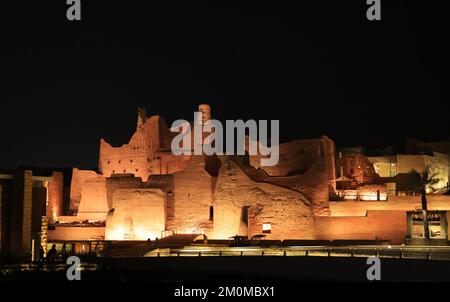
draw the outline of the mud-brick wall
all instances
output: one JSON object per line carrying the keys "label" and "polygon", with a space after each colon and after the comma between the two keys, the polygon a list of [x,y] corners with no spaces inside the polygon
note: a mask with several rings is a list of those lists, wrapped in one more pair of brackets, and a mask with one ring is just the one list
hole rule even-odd
{"label": "mud-brick wall", "polygon": [[114,210],[109,213],[106,222],[106,240],[143,240],[161,238],[161,234],[165,229],[165,193],[159,189],[124,189],[115,191],[113,202],[114,206]]}
{"label": "mud-brick wall", "polygon": [[48,230],[47,237],[47,241],[65,241],[86,240],[100,240],[104,239],[105,231],[105,227],[57,227],[53,230]]}
{"label": "mud-brick wall", "polygon": [[[84,182],[82,187],[81,194],[81,198],[78,210],[77,218],[80,220],[104,220],[109,209],[107,201],[107,193],[106,182],[104,177],[98,176],[99,177],[89,179]],[[99,218],[99,213],[103,213],[100,219]]]}
{"label": "mud-brick wall", "polygon": [[171,224],[167,226],[168,230],[176,230],[184,232],[191,232],[198,228],[203,228],[209,223],[210,213],[210,208],[213,204],[213,197],[216,178],[208,174],[205,169],[205,161],[203,156],[193,156],[186,169],[174,175],[173,208],[173,218]]}
{"label": "mud-brick wall", "polygon": [[268,223],[271,227],[270,233],[265,233],[267,239],[314,239],[313,215],[311,209],[307,203],[300,199],[298,193],[284,188],[277,188],[271,185],[260,184],[257,189],[253,189],[249,194],[252,198],[254,206],[250,206],[250,210],[248,226],[248,238],[263,233],[263,224]]}
{"label": "mud-brick wall", "polygon": [[[270,223],[272,228],[271,233],[267,235],[266,239],[309,239],[314,238],[314,223],[312,210],[308,200],[299,192],[271,184],[256,182],[249,178],[237,164],[229,160],[224,162],[217,181],[214,205],[214,219],[213,238],[224,239],[237,234],[251,237],[262,232],[262,223]],[[245,217],[248,211],[248,219]]]}
{"label": "mud-brick wall", "polygon": [[135,132],[128,143],[120,147],[113,147],[102,139],[100,145],[99,169],[105,177],[109,177],[114,174],[129,173],[141,178],[146,181],[149,175],[154,174],[161,174],[174,173],[167,167],[177,171],[175,166],[169,166],[171,160],[166,164],[164,159],[165,155],[155,154],[158,150],[170,148],[171,140],[173,135],[169,130],[163,118],[159,116],[152,116],[146,120],[142,126]]}
{"label": "mud-brick wall", "polygon": [[303,173],[310,168],[317,158],[321,156],[322,148],[322,143],[320,139],[315,139],[311,140],[298,140],[287,143],[279,144],[279,160],[277,165],[269,167],[260,166],[262,157],[261,155],[252,155],[249,157],[251,165],[256,168],[262,168],[269,176],[285,176],[291,173]]}
{"label": "mud-brick wall", "polygon": [[253,167],[262,169],[270,176],[278,176],[274,178],[267,177],[264,181],[276,183],[293,188],[305,194],[308,199],[313,202],[312,206],[315,215],[326,216],[330,214],[328,206],[329,196],[330,192],[334,190],[335,168],[335,161],[334,163],[335,151],[334,142],[324,135],[321,139],[302,140],[298,140],[287,143],[280,144],[280,156],[278,164],[272,167],[260,167],[260,156],[250,156],[250,163]]}
{"label": "mud-brick wall", "polygon": [[113,201],[113,196],[115,191],[121,189],[134,189],[141,188],[143,184],[142,183],[142,179],[138,177],[134,177],[134,176],[130,174],[128,175],[115,175],[109,178],[106,178],[106,192],[107,202],[109,209],[114,208]]}
{"label": "mud-brick wall", "polygon": [[317,239],[330,240],[336,240],[340,239],[355,240],[361,239],[366,240],[373,240],[377,237],[385,240],[389,240],[394,244],[399,244],[403,243],[407,231],[406,218],[406,211],[368,211],[367,216],[357,217],[315,217],[316,237]]}
{"label": "mud-brick wall", "polygon": [[47,215],[52,221],[63,214],[63,200],[64,180],[64,176],[62,172],[55,171],[52,175],[51,179],[48,186],[48,196]]}
{"label": "mud-brick wall", "polygon": [[92,178],[96,178],[98,174],[94,171],[88,170],[80,170],[76,168],[74,168],[72,172],[72,176],[70,192],[70,210],[77,211],[78,211],[79,204],[81,199],[81,193],[82,187],[85,181]]}

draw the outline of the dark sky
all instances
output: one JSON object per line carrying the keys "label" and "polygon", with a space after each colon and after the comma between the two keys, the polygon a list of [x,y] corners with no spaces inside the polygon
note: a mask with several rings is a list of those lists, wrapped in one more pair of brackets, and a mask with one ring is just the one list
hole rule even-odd
{"label": "dark sky", "polygon": [[339,146],[364,145],[375,148],[390,145],[400,149],[408,136],[429,140],[438,140],[449,137],[449,50],[444,43],[450,37],[444,23],[445,9],[425,1],[413,5],[410,1],[382,1],[382,22],[368,22],[365,1],[298,1],[299,6],[277,6],[255,2],[251,7],[236,6],[226,8],[182,7],[172,3],[170,7],[129,3],[133,1],[82,1],[82,22],[66,21],[66,3],[62,1],[34,1],[34,6],[24,3],[9,8],[2,3],[0,71],[3,75],[0,86],[0,168],[12,168],[21,165],[88,168],[97,166],[99,140],[102,136],[114,145],[126,143],[135,129],[137,106],[144,106],[149,114],[162,114],[169,124],[177,118],[192,119],[193,111],[199,103],[211,103],[214,118],[222,119],[280,119],[281,139],[311,138],[326,134]]}

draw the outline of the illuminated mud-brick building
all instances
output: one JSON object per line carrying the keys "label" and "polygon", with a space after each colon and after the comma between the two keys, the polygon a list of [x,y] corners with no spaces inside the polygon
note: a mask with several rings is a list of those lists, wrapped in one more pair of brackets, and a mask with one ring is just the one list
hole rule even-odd
{"label": "illuminated mud-brick building", "polygon": [[[43,242],[63,242],[144,241],[165,238],[175,234],[206,235],[208,239],[227,239],[235,234],[250,238],[256,235],[263,235],[265,240],[372,240],[379,238],[395,243],[403,243],[407,232],[406,213],[420,206],[420,196],[391,196],[387,199],[373,197],[381,196],[374,181],[381,179],[367,158],[350,156],[344,161],[336,154],[334,142],[326,136],[315,139],[296,140],[279,145],[279,163],[274,166],[266,167],[260,166],[262,155],[228,156],[185,155],[175,156],[171,150],[171,142],[175,134],[169,130],[163,118],[159,116],[148,117],[142,108],[138,113],[137,127],[129,142],[123,146],[113,147],[104,140],[100,140],[99,165],[98,170],[81,170],[74,167],[69,173],[53,172],[42,177],[32,173],[32,195],[31,208],[36,209],[45,204],[44,209],[32,211],[31,216],[24,211],[15,222],[21,226],[20,249],[30,250],[32,236],[41,238]],[[3,179],[1,183],[2,251],[15,235],[4,213],[9,212],[7,198],[11,179]],[[342,181],[349,179],[371,196],[368,200],[332,200],[329,196],[336,196]],[[433,210],[450,210],[450,199],[443,195],[429,195],[429,208]],[[203,123],[211,118],[211,111],[208,105],[201,105],[198,110],[202,112]],[[30,206],[27,194],[19,198],[28,210]],[[37,202],[38,187],[43,189],[41,198],[44,202]],[[27,226],[30,219],[37,222],[34,229]]]}
{"label": "illuminated mud-brick building", "polygon": [[[236,234],[248,237],[265,233],[266,238],[275,239],[297,238],[314,239],[314,216],[329,215],[328,201],[329,191],[334,189],[334,143],[326,137],[313,140],[301,140],[279,145],[280,159],[278,165],[271,167],[259,167],[261,156],[243,156],[239,157],[192,155],[175,156],[170,149],[171,141],[175,134],[170,131],[161,116],[147,117],[144,110],[139,110],[137,128],[129,143],[120,147],[112,147],[105,140],[100,142],[99,172],[74,169],[72,175],[70,207],[78,215],[67,217],[60,217],[58,230],[50,236],[55,239],[64,237],[64,225],[76,221],[105,221],[104,238],[108,240],[147,240],[173,233],[202,233],[211,238],[227,238]],[[78,239],[98,238],[99,234],[96,228],[78,229]],[[199,109],[203,115],[203,123],[212,117],[209,106],[200,104]]]}

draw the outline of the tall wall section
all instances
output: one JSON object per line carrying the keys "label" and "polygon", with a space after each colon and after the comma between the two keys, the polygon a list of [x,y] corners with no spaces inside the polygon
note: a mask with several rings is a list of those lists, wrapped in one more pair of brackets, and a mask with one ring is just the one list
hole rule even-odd
{"label": "tall wall section", "polygon": [[294,190],[271,184],[255,182],[234,162],[230,160],[225,160],[220,171],[217,182],[214,203],[214,228],[213,237],[223,239],[236,235],[241,235],[250,237],[263,233],[263,224],[270,225],[271,229],[270,233],[265,233],[267,239],[314,239],[314,219],[310,203],[304,195]]}

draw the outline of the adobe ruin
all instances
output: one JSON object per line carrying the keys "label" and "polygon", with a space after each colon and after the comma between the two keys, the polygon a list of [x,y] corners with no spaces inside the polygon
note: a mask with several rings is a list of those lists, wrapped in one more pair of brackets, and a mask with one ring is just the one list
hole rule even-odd
{"label": "adobe ruin", "polygon": [[[334,142],[326,136],[315,139],[296,140],[279,145],[279,163],[275,166],[261,166],[261,155],[228,156],[224,155],[174,155],[171,150],[171,140],[177,134],[171,132],[161,116],[147,116],[145,110],[139,108],[136,130],[127,144],[115,148],[101,138],[98,171],[73,168],[70,177],[58,170],[41,176],[38,171],[24,170],[0,173],[0,250],[12,252],[32,253],[31,239],[38,243],[70,241],[77,242],[141,241],[160,239],[176,234],[204,235],[209,239],[226,239],[238,235],[249,238],[262,236],[267,240],[371,240],[381,238],[395,244],[404,243],[407,232],[406,213],[420,206],[420,196],[387,196],[385,187],[371,162],[366,156],[351,154],[342,157],[337,154]],[[429,208],[442,211],[450,210],[449,195],[429,196]],[[335,200],[330,198],[347,189],[355,190],[358,196],[370,196],[366,200],[346,198]],[[203,124],[212,117],[211,108],[204,104],[199,107]],[[341,187],[348,182],[351,188]],[[8,220],[8,212],[12,218]]]}
{"label": "adobe ruin", "polygon": [[[276,167],[259,167],[259,156],[241,156],[173,155],[170,149],[171,138],[175,135],[168,128],[163,118],[159,116],[147,117],[144,110],[139,110],[137,128],[129,143],[119,147],[113,147],[102,139],[100,145],[99,172],[74,169],[71,187],[71,209],[77,212],[76,217],[60,217],[60,221],[106,220],[105,240],[143,240],[159,238],[166,232],[179,233],[201,232],[210,238],[225,239],[236,234],[249,237],[263,233],[263,225],[271,231],[264,230],[267,239],[314,238],[314,216],[329,215],[328,200],[329,191],[334,189],[334,143],[326,137],[314,140],[299,140],[280,145],[280,161]],[[202,123],[211,118],[211,110],[207,104],[198,106],[204,114]]]}

